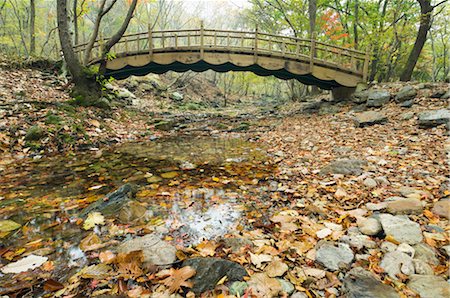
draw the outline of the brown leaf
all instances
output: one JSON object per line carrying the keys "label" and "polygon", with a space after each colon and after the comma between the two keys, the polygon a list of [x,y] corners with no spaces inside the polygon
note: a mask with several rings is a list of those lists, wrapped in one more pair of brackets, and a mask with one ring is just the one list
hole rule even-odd
{"label": "brown leaf", "polygon": [[64,288],[64,285],[59,282],[52,279],[48,279],[44,284],[44,290],[50,292],[54,292],[56,291]]}
{"label": "brown leaf", "polygon": [[122,277],[127,278],[136,278],[140,276],[144,273],[141,267],[144,259],[142,251],[133,251],[129,253],[119,253],[116,258],[115,262],[118,268],[118,271]]}
{"label": "brown leaf", "polygon": [[172,293],[179,291],[182,287],[186,287],[190,288],[193,286],[192,282],[186,281],[197,273],[191,266],[187,266],[182,268],[178,269],[171,268],[170,270],[165,270],[160,274],[169,275],[161,281],[165,286],[169,287],[169,291]]}

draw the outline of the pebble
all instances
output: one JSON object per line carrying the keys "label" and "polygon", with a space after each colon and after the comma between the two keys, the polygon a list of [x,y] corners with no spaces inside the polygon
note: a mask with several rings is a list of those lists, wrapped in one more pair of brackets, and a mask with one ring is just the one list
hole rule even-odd
{"label": "pebble", "polygon": [[379,203],[368,203],[366,204],[366,208],[370,211],[379,211],[387,208],[388,203],[386,202],[381,202]]}
{"label": "pebble", "polygon": [[428,245],[423,243],[420,243],[413,246],[415,251],[414,258],[418,260],[421,260],[429,264],[434,265],[438,265],[439,261],[437,257],[436,258],[436,253],[434,249]]}
{"label": "pebble", "polygon": [[334,271],[351,264],[353,260],[354,256],[353,252],[347,244],[342,243],[338,243],[337,246],[332,242],[325,242],[321,243],[319,242],[317,251],[316,252],[316,261],[324,266],[329,269]]}
{"label": "pebble", "polygon": [[397,250],[398,251],[402,252],[406,254],[412,258],[414,257],[415,253],[415,249],[411,246],[405,243],[400,243],[402,244],[398,245]]}
{"label": "pebble", "polygon": [[446,200],[441,200],[435,203],[433,209],[432,207],[432,212],[437,215],[445,218],[450,219],[450,200],[448,199],[444,199]]}
{"label": "pebble", "polygon": [[387,241],[386,241],[382,243],[380,247],[382,251],[383,252],[387,253],[388,252],[392,252],[396,250],[397,249],[397,245],[391,242]]}
{"label": "pebble", "polygon": [[316,233],[317,237],[321,239],[323,239],[332,234],[332,230],[328,228],[325,228],[317,232]]}
{"label": "pebble", "polygon": [[377,184],[376,180],[375,180],[371,178],[366,178],[363,182],[364,185],[369,188],[374,188],[378,185]]}
{"label": "pebble", "polygon": [[433,269],[430,265],[425,262],[421,260],[414,259],[413,262],[416,274],[425,275],[432,275],[434,274],[434,270]]}
{"label": "pebble", "polygon": [[358,227],[361,233],[367,235],[371,236],[379,234],[382,230],[382,228],[380,223],[376,218],[370,217],[372,218],[364,218],[358,221]]}

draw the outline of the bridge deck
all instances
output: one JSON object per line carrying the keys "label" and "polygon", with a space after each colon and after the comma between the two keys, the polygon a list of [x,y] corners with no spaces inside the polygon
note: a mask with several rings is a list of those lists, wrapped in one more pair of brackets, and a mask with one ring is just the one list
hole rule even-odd
{"label": "bridge deck", "polygon": [[[242,70],[252,71],[260,75],[274,75],[283,79],[289,79],[294,78],[307,84],[314,84],[326,89],[342,86],[353,87],[359,82],[366,80],[369,62],[369,54],[361,51],[332,45],[318,41],[252,31],[216,30],[202,28],[196,29],[155,31],[125,35],[121,39],[110,51],[106,74],[120,79],[132,75],[143,75],[150,72],[161,73],[171,70],[176,71],[184,71],[188,70],[201,71],[212,69],[217,71]],[[100,39],[95,42],[92,50],[89,64],[98,63],[101,59],[104,44],[108,39]],[[76,45],[75,50],[82,61],[88,44]]]}

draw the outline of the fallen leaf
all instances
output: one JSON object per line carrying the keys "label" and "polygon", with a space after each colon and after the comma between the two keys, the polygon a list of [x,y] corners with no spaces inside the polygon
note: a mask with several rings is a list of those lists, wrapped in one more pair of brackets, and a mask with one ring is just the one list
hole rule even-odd
{"label": "fallen leaf", "polygon": [[252,264],[256,266],[256,268],[261,268],[263,262],[264,263],[272,261],[273,257],[271,255],[263,254],[254,254],[250,252],[250,257]]}
{"label": "fallen leaf", "polygon": [[50,292],[54,292],[64,288],[64,285],[59,282],[52,279],[48,279],[44,284],[44,290]]}
{"label": "fallen leaf", "polygon": [[288,266],[279,259],[278,258],[269,263],[269,264],[265,269],[266,274],[270,277],[278,277],[284,275],[288,269]]}
{"label": "fallen leaf", "polygon": [[40,267],[44,263],[49,259],[46,257],[37,256],[32,254],[16,262],[11,263],[1,268],[1,271],[6,274],[7,273],[19,273],[23,272]]}
{"label": "fallen leaf", "polygon": [[98,265],[93,265],[85,267],[79,272],[79,274],[82,278],[91,279],[100,279],[108,277],[110,272],[112,269],[111,267],[105,264],[96,264]]}
{"label": "fallen leaf", "polygon": [[115,263],[118,269],[118,272],[123,278],[127,279],[132,278],[136,279],[144,273],[141,268],[144,258],[143,253],[140,249],[139,251],[133,251],[129,253],[120,253],[116,256]]}
{"label": "fallen leaf", "polygon": [[89,213],[87,218],[84,223],[83,228],[83,229],[88,230],[92,228],[96,225],[103,225],[105,224],[104,217],[100,212],[91,212],[93,213]]}
{"label": "fallen leaf", "polygon": [[179,269],[172,268],[169,270],[165,270],[157,274],[159,275],[162,274],[168,276],[160,282],[169,287],[170,293],[174,293],[179,291],[182,287],[186,287],[190,288],[193,286],[192,282],[186,281],[195,275],[196,271],[190,266],[186,266]]}
{"label": "fallen leaf", "polygon": [[99,253],[99,258],[102,263],[109,264],[114,261],[115,257],[116,257],[114,253],[110,251],[104,251]]}

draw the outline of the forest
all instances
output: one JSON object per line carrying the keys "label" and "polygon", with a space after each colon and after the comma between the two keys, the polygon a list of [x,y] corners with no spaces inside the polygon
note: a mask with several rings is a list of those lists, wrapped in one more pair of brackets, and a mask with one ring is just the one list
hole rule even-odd
{"label": "forest", "polygon": [[203,297],[238,298],[281,297],[304,298],[327,297],[450,298],[450,106],[450,0],[7,0],[0,0],[0,297]]}

